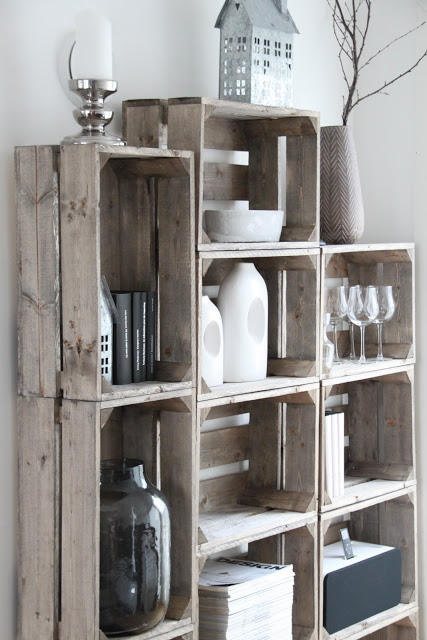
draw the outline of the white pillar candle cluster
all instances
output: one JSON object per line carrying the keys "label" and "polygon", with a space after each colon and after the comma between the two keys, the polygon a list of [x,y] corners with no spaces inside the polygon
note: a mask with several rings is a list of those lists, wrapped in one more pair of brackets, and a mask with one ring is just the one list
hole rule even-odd
{"label": "white pillar candle cluster", "polygon": [[105,16],[101,16],[92,11],[84,11],[76,15],[76,42],[72,56],[72,71],[73,79],[86,79],[109,80],[114,79],[112,65],[112,30],[111,23]]}

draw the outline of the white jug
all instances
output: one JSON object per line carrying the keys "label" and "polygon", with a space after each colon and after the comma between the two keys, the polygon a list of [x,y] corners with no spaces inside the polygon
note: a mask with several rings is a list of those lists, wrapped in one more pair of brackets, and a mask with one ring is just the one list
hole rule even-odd
{"label": "white jug", "polygon": [[263,278],[252,263],[236,263],[221,285],[218,297],[218,307],[222,316],[224,341],[224,382],[241,382],[258,380],[266,377],[267,371],[267,355],[268,303],[267,288]]}
{"label": "white jug", "polygon": [[201,356],[201,374],[206,383],[210,387],[223,384],[223,328],[221,316],[217,307],[213,304],[208,296],[202,296],[202,333]]}

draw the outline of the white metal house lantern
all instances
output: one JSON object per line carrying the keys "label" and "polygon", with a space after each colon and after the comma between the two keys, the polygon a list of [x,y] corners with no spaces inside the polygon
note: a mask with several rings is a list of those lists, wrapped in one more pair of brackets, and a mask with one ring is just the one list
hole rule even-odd
{"label": "white metal house lantern", "polygon": [[117,310],[110,292],[105,276],[102,276],[101,281],[101,346],[101,374],[109,384],[113,384],[113,323],[118,321],[118,317]]}
{"label": "white metal house lantern", "polygon": [[293,40],[298,31],[287,8],[287,0],[226,0],[214,26],[221,29],[220,60],[220,77],[219,98],[235,101],[247,102],[269,106],[291,107],[294,45]]}

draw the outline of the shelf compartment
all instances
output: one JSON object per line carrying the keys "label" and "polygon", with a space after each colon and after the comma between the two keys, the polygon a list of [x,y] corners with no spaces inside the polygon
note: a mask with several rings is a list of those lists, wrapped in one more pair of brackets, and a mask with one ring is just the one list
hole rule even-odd
{"label": "shelf compartment", "polygon": [[[318,575],[317,570],[318,556],[317,552],[318,538],[318,525],[317,520],[314,516],[304,521],[284,524],[282,529],[265,530],[264,536],[253,541],[248,538],[248,549],[247,558],[252,561],[264,563],[283,564],[292,564],[295,575],[292,619],[293,625],[293,637],[297,640],[305,640],[317,638],[318,616],[317,587]],[[204,556],[200,560],[203,564]]]}
{"label": "shelf compartment", "polygon": [[[394,625],[417,612],[417,577],[416,522],[417,518],[416,501],[416,491],[414,486],[397,494],[383,497],[381,501],[367,506],[363,504],[353,505],[350,510],[344,509],[321,515],[319,531],[319,551],[320,563],[319,570],[320,628],[319,637],[323,639],[330,638],[337,640],[355,640],[369,635],[373,631],[390,627],[396,633]],[[339,529],[344,526],[348,526],[350,537],[354,540],[400,548],[402,555],[402,595],[400,605],[331,635],[327,633],[323,626],[323,546],[340,540]],[[335,524],[332,519],[343,514],[345,522]],[[408,626],[413,626],[411,620]]]}
{"label": "shelf compartment", "polygon": [[[111,290],[152,290],[157,292],[157,335],[155,377],[158,382],[194,382],[195,378],[194,353],[195,341],[194,292],[194,232],[193,159],[191,153],[149,149],[118,148],[101,145],[70,146],[61,148],[61,232],[63,365],[62,384],[65,398],[100,401],[102,397],[99,339],[100,328],[100,276],[105,275]],[[147,388],[141,384],[141,394]]]}
{"label": "shelf compartment", "polygon": [[[194,627],[190,618],[183,619],[178,621],[165,618],[165,620],[152,629],[141,634],[127,636],[123,636],[124,640],[173,640],[193,631]],[[106,640],[107,636],[100,631],[100,640]]]}
{"label": "shelf compartment", "polygon": [[399,604],[399,605],[374,616],[334,634],[328,634],[325,629],[323,638],[327,638],[333,640],[357,640],[360,638],[367,638],[373,640],[382,640],[382,638],[394,638],[408,640],[416,640],[418,637],[417,626],[418,628],[418,605],[410,604]]}
{"label": "shelf compartment", "polygon": [[[169,148],[189,149],[195,152],[196,168],[196,239],[199,248],[212,244],[203,229],[203,201],[248,201],[251,209],[283,209],[281,191],[282,163],[286,165],[286,184],[282,188],[286,193],[286,224],[283,228],[281,242],[305,246],[319,242],[318,185],[319,173],[319,116],[317,112],[259,106],[205,98],[178,98],[168,100],[135,100],[124,102],[124,137],[132,144],[158,147],[165,143]],[[229,151],[248,152],[247,164],[238,164],[236,159],[229,160]],[[226,152],[218,161],[212,160],[209,155],[210,150]]]}
{"label": "shelf compartment", "polygon": [[[321,451],[320,511],[328,511],[387,494],[413,485],[416,481],[414,427],[413,365],[408,365],[398,370],[384,370],[366,378],[360,377],[348,380],[322,382]],[[345,448],[345,477],[365,483],[346,487],[344,496],[331,498],[326,492],[325,469],[324,419],[326,400],[344,394],[344,400],[348,395],[348,403],[332,408],[344,412],[344,431],[349,443]]]}
{"label": "shelf compartment", "polygon": [[319,310],[319,249],[290,249],[276,252],[261,251],[200,253],[198,260],[198,352],[199,364],[201,357],[201,303],[204,287],[213,287],[211,297],[215,304],[218,288],[236,262],[252,262],[265,280],[268,294],[268,366],[266,379],[252,383],[227,383],[210,389],[202,379],[199,365],[198,382],[198,400],[201,401],[247,393],[273,387],[293,386],[296,378],[306,378],[306,382],[316,379],[319,373],[317,356],[319,343],[319,334],[317,321]]}
{"label": "shelf compartment", "polygon": [[[195,473],[194,462],[196,449],[195,426],[195,391],[188,402],[188,398],[153,401],[149,403],[112,407],[101,409],[100,403],[64,399],[62,409],[62,558],[61,577],[62,629],[72,637],[94,638],[98,617],[99,551],[99,483],[100,461],[104,459],[131,457],[143,460],[149,479],[165,493],[170,507],[172,533],[171,562],[171,601],[167,616],[183,622],[183,628],[188,626],[189,619],[194,620],[196,601],[196,561],[194,552],[197,532],[197,487],[194,481]],[[173,631],[178,626],[168,622],[165,638],[180,636]],[[74,611],[80,611],[82,615],[76,616]]]}
{"label": "shelf compartment", "polygon": [[[365,367],[374,370],[379,366],[390,367],[413,363],[415,359],[415,316],[414,303],[415,297],[414,244],[399,244],[326,246],[322,248],[322,315],[324,310],[326,288],[333,285],[333,280],[338,284],[348,280],[349,286],[358,284],[365,285],[392,285],[396,303],[395,315],[383,325],[383,352],[385,357],[393,358],[392,362],[378,363],[370,363]],[[366,357],[375,357],[377,353],[377,329],[375,323],[366,327]],[[339,357],[348,357],[350,351],[349,330],[339,331]],[[323,364],[322,377],[326,379],[339,375],[344,375],[345,365],[333,368],[332,372],[327,372]],[[359,332],[356,328],[355,334],[356,354],[360,349]],[[348,374],[354,373],[354,366],[348,366]],[[342,374],[337,369],[343,369]]]}
{"label": "shelf compartment", "polygon": [[317,512],[317,494],[318,406],[319,390],[318,385],[309,385],[307,390],[288,394],[283,390],[282,395],[256,400],[197,409],[200,434],[200,461],[199,526],[201,536],[200,553],[213,553],[213,548],[226,548],[232,542],[247,542],[281,529],[293,528]]}

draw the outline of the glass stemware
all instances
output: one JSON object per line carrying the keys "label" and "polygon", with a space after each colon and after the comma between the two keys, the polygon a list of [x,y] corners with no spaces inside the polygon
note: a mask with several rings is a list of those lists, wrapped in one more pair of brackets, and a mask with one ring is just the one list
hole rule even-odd
{"label": "glass stemware", "polygon": [[365,328],[375,320],[379,312],[379,308],[376,287],[372,286],[363,287],[365,286],[356,285],[349,288],[348,307],[348,315],[351,322],[360,327],[361,337],[361,347],[360,356],[358,363],[363,364],[367,363],[365,352]]}
{"label": "glass stemware", "polygon": [[393,295],[393,287],[390,285],[377,286],[377,295],[379,308],[379,312],[374,322],[377,326],[378,344],[378,351],[377,356],[373,360],[381,362],[383,361],[392,360],[392,358],[385,358],[383,355],[382,342],[383,344],[383,324],[391,319],[394,314],[396,307],[395,301]]}
{"label": "glass stemware", "polygon": [[339,356],[338,349],[337,325],[346,317],[347,311],[347,289],[344,285],[327,289],[326,300],[326,313],[330,313],[330,323],[333,327],[334,345],[334,352],[333,363],[336,364],[344,362]]}

